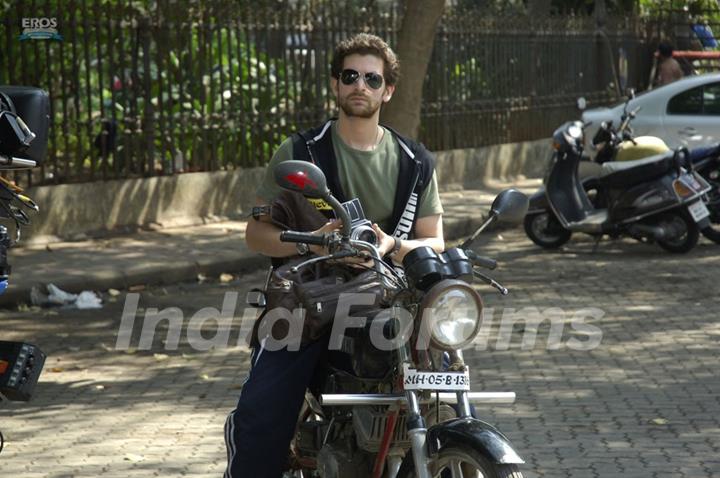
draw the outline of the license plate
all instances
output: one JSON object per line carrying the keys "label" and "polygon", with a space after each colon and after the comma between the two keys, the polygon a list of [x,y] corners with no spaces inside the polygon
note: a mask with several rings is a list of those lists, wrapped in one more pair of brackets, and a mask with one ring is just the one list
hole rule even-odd
{"label": "license plate", "polygon": [[464,372],[431,372],[419,371],[410,367],[406,363],[403,368],[404,382],[404,390],[427,390],[450,391],[470,391],[469,369],[466,367]]}
{"label": "license plate", "polygon": [[706,218],[710,215],[709,211],[705,204],[700,200],[688,206],[688,210],[695,222],[699,222]]}

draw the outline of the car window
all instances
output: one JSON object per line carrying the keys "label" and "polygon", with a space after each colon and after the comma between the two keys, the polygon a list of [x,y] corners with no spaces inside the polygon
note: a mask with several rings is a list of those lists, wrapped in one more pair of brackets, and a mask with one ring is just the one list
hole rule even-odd
{"label": "car window", "polygon": [[720,115],[720,83],[714,83],[716,84],[705,85],[703,92],[703,113],[707,115]]}
{"label": "car window", "polygon": [[697,87],[681,93],[675,96],[668,102],[667,111],[668,114],[675,115],[702,114],[703,96],[703,87]]}

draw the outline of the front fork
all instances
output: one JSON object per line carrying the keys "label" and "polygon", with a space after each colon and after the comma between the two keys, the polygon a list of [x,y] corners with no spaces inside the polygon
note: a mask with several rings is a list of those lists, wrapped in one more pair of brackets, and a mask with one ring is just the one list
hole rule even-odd
{"label": "front fork", "polygon": [[[427,429],[426,424],[421,412],[417,390],[409,390],[405,392],[407,403],[407,428],[411,443],[413,457],[417,478],[431,478],[429,467],[430,458],[426,441],[427,437]],[[472,417],[469,400],[466,391],[457,391],[458,412],[462,418]],[[409,346],[400,348],[399,357],[401,370],[404,363],[412,363]],[[462,352],[459,350],[454,353],[453,362],[463,364]]]}
{"label": "front fork", "polygon": [[[456,395],[457,395],[458,409],[459,416],[462,418],[467,418],[472,417],[472,413],[468,396],[467,391],[458,391]],[[455,350],[451,355],[453,363],[464,368],[464,362],[463,357],[462,350]]]}
{"label": "front fork", "polygon": [[411,447],[416,473],[418,478],[431,478],[429,467],[429,454],[426,444],[427,428],[424,419],[421,414],[418,398],[416,391],[406,391],[406,395],[408,407],[407,426],[408,432],[411,442]]}

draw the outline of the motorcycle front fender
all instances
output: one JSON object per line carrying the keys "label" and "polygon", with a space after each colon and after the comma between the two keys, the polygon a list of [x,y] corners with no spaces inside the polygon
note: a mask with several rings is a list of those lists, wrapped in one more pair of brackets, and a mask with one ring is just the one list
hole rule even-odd
{"label": "motorcycle front fender", "polygon": [[504,436],[501,432],[491,425],[475,418],[457,418],[436,424],[427,430],[427,440],[428,452],[432,457],[445,448],[454,445],[469,446],[480,452],[491,461],[497,464],[521,464],[525,463],[513,448],[508,438]]}

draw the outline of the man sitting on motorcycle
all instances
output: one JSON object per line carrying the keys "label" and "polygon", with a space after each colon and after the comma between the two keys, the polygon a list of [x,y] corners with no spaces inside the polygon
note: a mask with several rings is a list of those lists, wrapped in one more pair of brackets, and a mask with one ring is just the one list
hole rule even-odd
{"label": "man sitting on motorcycle", "polygon": [[[267,206],[282,192],[273,180],[273,169],[279,162],[292,159],[312,161],[324,171],[331,193],[341,201],[358,198],[378,237],[380,256],[388,256],[398,263],[415,247],[429,246],[439,252],[444,250],[441,206],[432,156],[424,147],[379,124],[380,106],[391,99],[399,77],[399,63],[394,53],[383,40],[373,35],[360,34],[342,42],[336,47],[332,61],[330,85],[339,106],[339,116],[317,128],[295,134],[283,142],[274,155],[257,190],[258,202],[246,231],[246,241],[251,250],[273,258],[286,258],[310,253],[324,254],[320,247],[280,242],[281,229],[271,222]],[[229,414],[224,428],[228,455],[226,478],[279,478],[287,459],[288,451],[305,393],[317,366],[327,350],[327,341],[320,340],[295,351],[284,349],[274,351],[264,350],[262,338],[253,350],[250,372],[243,386],[236,409]],[[338,221],[330,221],[315,232],[324,233],[339,229]],[[320,201],[314,205],[327,216],[328,208]]]}

